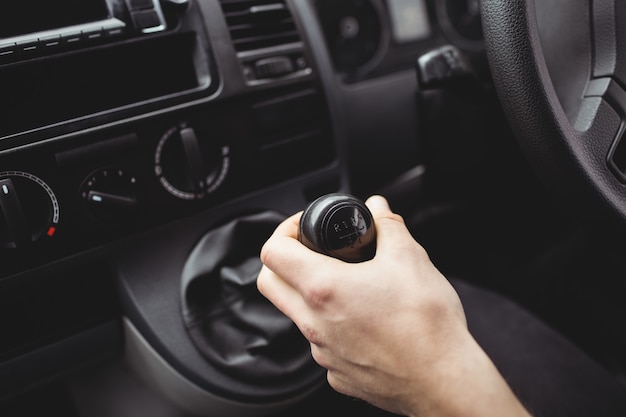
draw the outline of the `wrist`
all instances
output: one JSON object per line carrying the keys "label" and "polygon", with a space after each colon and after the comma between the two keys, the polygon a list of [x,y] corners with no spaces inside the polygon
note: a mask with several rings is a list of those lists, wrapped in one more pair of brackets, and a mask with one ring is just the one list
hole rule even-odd
{"label": "wrist", "polygon": [[[416,396],[410,410],[407,414],[412,417],[485,417],[494,416],[527,417],[531,416],[519,401],[493,363],[469,333],[466,328],[458,332],[457,339],[454,344],[447,344],[448,349],[440,354],[431,364],[428,380],[423,395]],[[424,380],[423,375],[418,378]]]}

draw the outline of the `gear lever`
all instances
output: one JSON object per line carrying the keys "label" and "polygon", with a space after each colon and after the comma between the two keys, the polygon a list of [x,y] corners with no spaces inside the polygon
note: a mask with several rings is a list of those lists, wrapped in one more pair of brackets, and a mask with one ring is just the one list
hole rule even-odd
{"label": "gear lever", "polygon": [[311,203],[305,210],[300,221],[298,239],[306,246],[314,251],[334,257],[344,261],[354,263],[366,261],[374,257],[376,250],[376,233],[374,221],[372,214],[362,201],[352,195],[340,193],[332,193],[320,197]]}

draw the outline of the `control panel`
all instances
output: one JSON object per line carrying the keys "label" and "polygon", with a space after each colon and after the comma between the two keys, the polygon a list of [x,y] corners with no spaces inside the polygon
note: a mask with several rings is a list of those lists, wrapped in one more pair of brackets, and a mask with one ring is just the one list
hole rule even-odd
{"label": "control panel", "polygon": [[44,142],[28,148],[6,151],[0,155],[0,254],[3,260],[0,278],[75,254],[194,213],[331,163],[335,157],[334,141],[322,93],[313,84],[294,87],[206,104],[134,122],[72,135],[66,138]]}

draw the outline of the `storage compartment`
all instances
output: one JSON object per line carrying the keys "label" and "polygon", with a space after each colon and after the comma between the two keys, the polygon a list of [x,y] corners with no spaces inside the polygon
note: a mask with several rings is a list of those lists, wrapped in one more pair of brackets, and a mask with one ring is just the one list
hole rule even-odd
{"label": "storage compartment", "polygon": [[82,52],[61,54],[48,58],[41,58],[0,67],[0,90],[2,94],[2,121],[0,128],[1,137],[122,107],[203,87],[201,80],[209,78],[198,73],[194,59],[196,47],[196,33],[189,32],[172,35],[159,36],[91,49]]}
{"label": "storage compartment", "polygon": [[90,263],[40,277],[17,278],[3,281],[0,285],[0,346],[0,363],[2,363],[110,322],[119,320],[119,308],[113,276],[107,266],[99,263]]}

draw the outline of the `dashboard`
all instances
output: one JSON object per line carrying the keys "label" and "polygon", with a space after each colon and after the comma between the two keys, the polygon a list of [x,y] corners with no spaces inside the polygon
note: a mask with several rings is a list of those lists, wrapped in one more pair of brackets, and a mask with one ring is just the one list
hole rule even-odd
{"label": "dashboard", "polygon": [[[275,223],[324,193],[343,191],[364,196],[388,186],[413,189],[423,175],[422,112],[416,68],[417,58],[444,45],[454,45],[482,73],[485,67],[478,0],[66,0],[54,2],[40,1],[2,5],[0,11],[0,225],[0,332],[0,396],[6,400],[121,352],[132,368],[160,393],[190,413],[209,415],[267,415],[306,398],[324,378],[296,342],[296,357],[282,346],[267,364],[250,363],[268,373],[256,376],[210,358],[198,343],[183,317],[188,304],[213,290],[193,281],[199,275],[183,272],[200,268],[190,260],[200,246],[208,253],[234,244],[234,253],[254,256]],[[251,244],[240,249],[228,236],[221,240],[225,227],[236,224],[237,240]]]}

